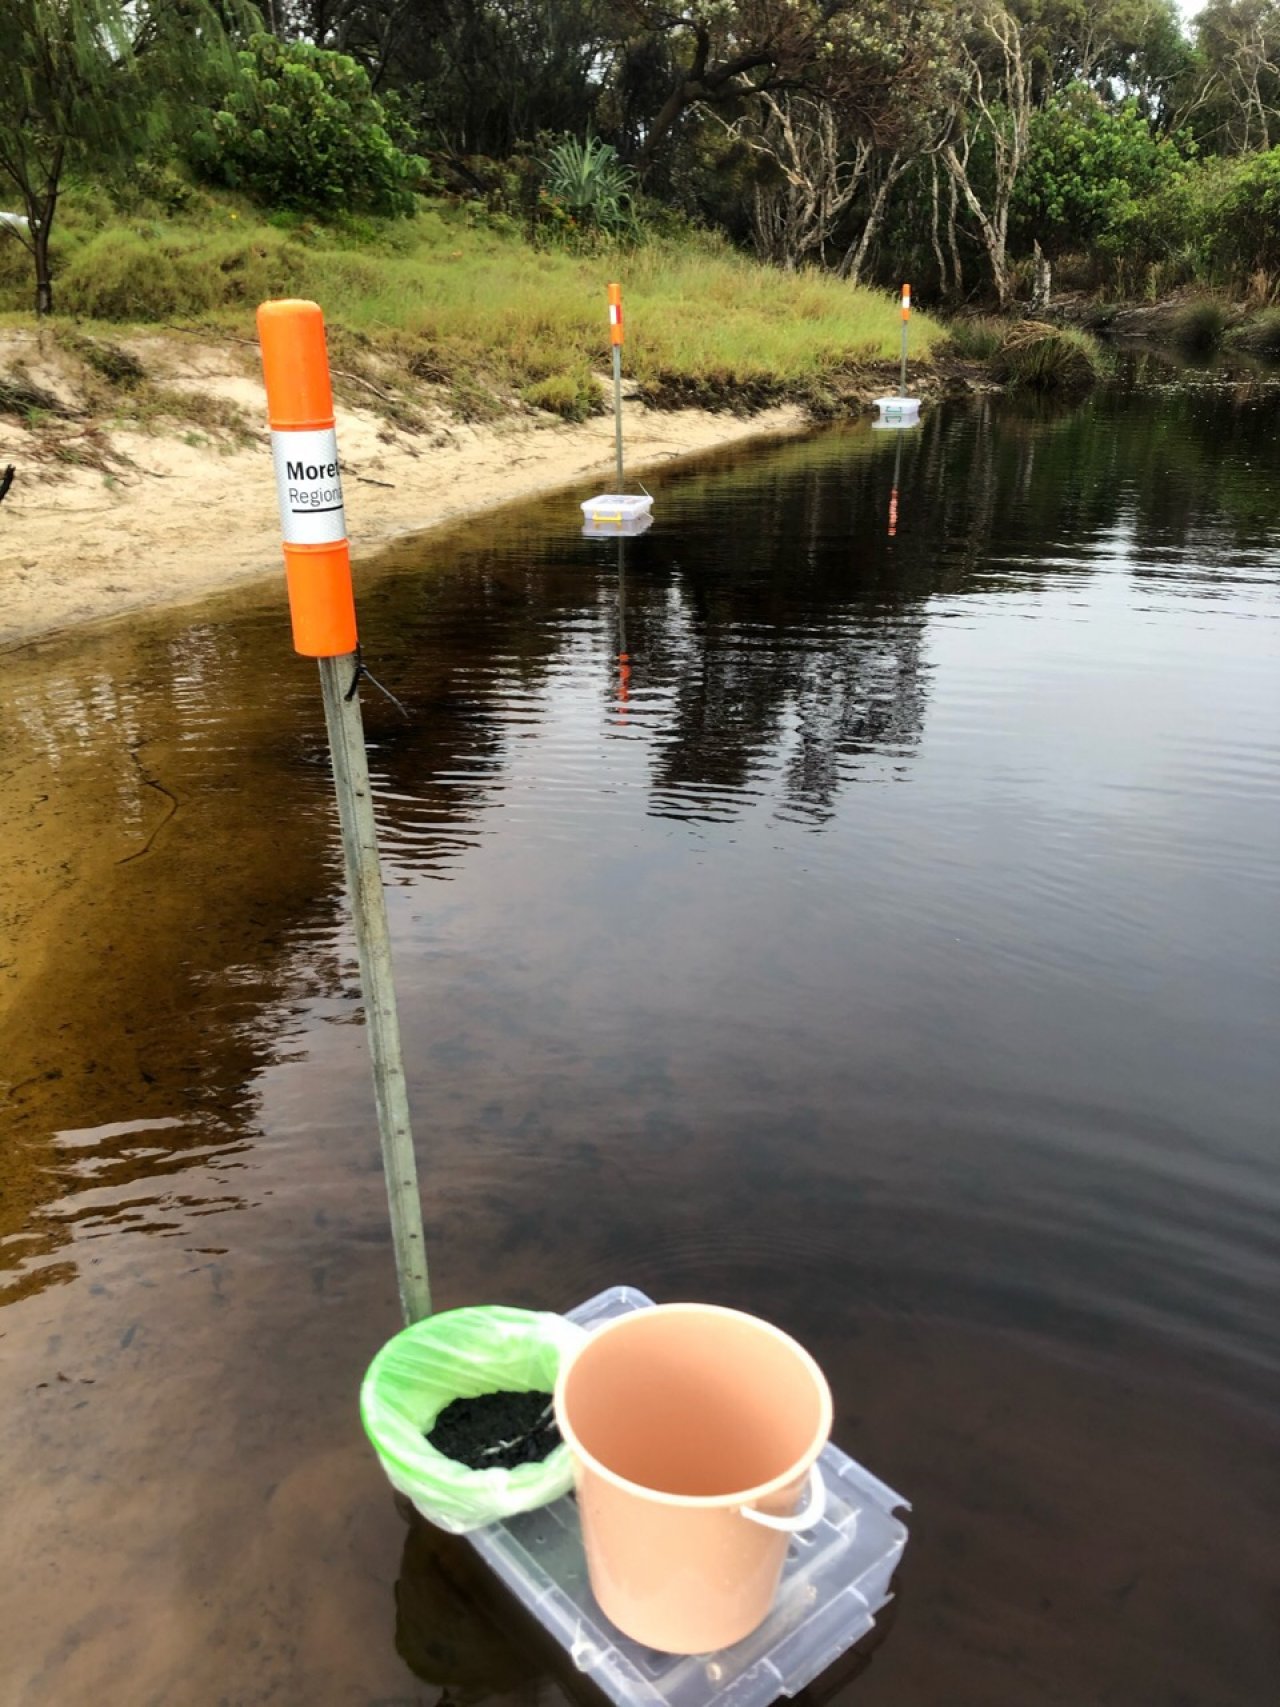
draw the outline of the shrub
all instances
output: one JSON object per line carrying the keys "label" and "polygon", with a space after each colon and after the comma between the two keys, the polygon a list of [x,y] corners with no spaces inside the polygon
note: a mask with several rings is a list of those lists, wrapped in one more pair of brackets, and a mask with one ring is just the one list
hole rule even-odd
{"label": "shrub", "polygon": [[1136,213],[1137,204],[1160,195],[1180,178],[1186,165],[1175,141],[1158,137],[1132,97],[1111,107],[1082,84],[1073,84],[1032,116],[1027,159],[1016,181],[1012,210],[1016,236],[1023,246],[1038,238],[1047,253],[1055,256],[1082,243],[1090,243]]}
{"label": "shrub", "polygon": [[1233,334],[1232,341],[1250,352],[1273,360],[1280,359],[1280,308],[1270,308],[1257,315]]}
{"label": "shrub", "polygon": [[170,163],[143,157],[133,162],[127,175],[113,176],[107,185],[114,211],[133,216],[158,214],[170,216],[206,214],[211,211],[210,199],[205,192],[197,188]]}
{"label": "shrub", "polygon": [[1271,274],[1280,270],[1280,146],[1234,161],[1208,216],[1207,250],[1209,262],[1224,276],[1239,280],[1259,269]]}
{"label": "shrub", "polygon": [[1173,340],[1184,350],[1190,353],[1208,353],[1217,348],[1221,341],[1226,326],[1227,316],[1222,304],[1210,297],[1190,302],[1178,310],[1172,321]]}
{"label": "shrub", "polygon": [[1119,203],[1113,223],[1097,237],[1097,252],[1110,269],[1115,283],[1122,292],[1139,293],[1155,270],[1161,276],[1156,291],[1195,275],[1199,269],[1206,205],[1217,170],[1217,162],[1210,166],[1193,163],[1149,194]]}
{"label": "shrub", "polygon": [[69,347],[77,353],[86,365],[111,385],[124,390],[133,390],[148,377],[142,363],[130,352],[113,343],[81,337],[74,337],[69,340]]}
{"label": "shrub", "polygon": [[550,199],[564,209],[572,222],[616,236],[625,235],[633,231],[637,223],[633,202],[635,175],[631,167],[623,163],[612,145],[590,137],[583,143],[568,135],[551,146],[545,162],[546,190]]}
{"label": "shrub", "polygon": [[135,230],[116,228],[99,233],[78,251],[60,280],[61,302],[66,311],[104,320],[153,321],[206,311],[220,299],[217,282],[195,256],[170,253]]}
{"label": "shrub", "polygon": [[549,411],[571,421],[581,421],[602,412],[604,406],[600,389],[586,365],[579,368],[553,373],[524,387],[520,393],[522,400],[531,406]]}
{"label": "shrub", "polygon": [[6,230],[0,229],[0,307],[15,308],[28,306],[31,298],[32,265],[29,253],[18,239]]}
{"label": "shrub", "polygon": [[238,56],[241,74],[217,111],[207,114],[191,138],[192,163],[211,180],[239,188],[266,205],[322,213],[364,211],[395,216],[414,212],[413,187],[426,179],[427,165],[398,144],[396,111],[373,94],[366,71],[353,59],[300,41],[285,43],[270,35],[256,34]]}
{"label": "shrub", "polygon": [[1067,328],[1056,328],[1040,322],[1026,322],[1008,336],[993,362],[993,372],[997,378],[1010,385],[1042,392],[1072,393],[1088,389],[1105,374],[1105,361],[1100,345],[1088,334]]}
{"label": "shrub", "polygon": [[951,321],[946,328],[946,352],[964,359],[979,361],[991,359],[1001,348],[1008,334],[1008,324],[992,316],[968,316]]}

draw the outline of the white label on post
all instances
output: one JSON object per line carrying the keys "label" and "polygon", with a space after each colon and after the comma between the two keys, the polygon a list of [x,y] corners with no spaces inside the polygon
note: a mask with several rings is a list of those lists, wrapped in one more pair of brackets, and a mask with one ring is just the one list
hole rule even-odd
{"label": "white label on post", "polygon": [[335,429],[271,431],[273,461],[279,497],[283,538],[287,544],[332,544],[346,539],[345,519]]}

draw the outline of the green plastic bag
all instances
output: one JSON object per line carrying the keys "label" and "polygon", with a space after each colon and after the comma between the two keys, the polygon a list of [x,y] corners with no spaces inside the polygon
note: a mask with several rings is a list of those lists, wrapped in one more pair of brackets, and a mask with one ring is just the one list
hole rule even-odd
{"label": "green plastic bag", "polygon": [[431,1316],[404,1329],[384,1346],[370,1365],[362,1385],[360,1403],[363,1425],[391,1482],[430,1521],[450,1533],[464,1533],[552,1501],[566,1493],[573,1483],[569,1449],[561,1444],[541,1462],[509,1469],[473,1470],[437,1451],[425,1438],[441,1411],[455,1399],[500,1391],[554,1390],[562,1358],[583,1340],[585,1331],[557,1315],[498,1306],[466,1308]]}

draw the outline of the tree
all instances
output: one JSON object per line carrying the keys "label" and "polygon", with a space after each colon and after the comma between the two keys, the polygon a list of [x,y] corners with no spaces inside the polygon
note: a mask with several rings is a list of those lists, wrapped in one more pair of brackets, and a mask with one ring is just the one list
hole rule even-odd
{"label": "tree", "polygon": [[[940,156],[976,223],[986,252],[1000,308],[1007,305],[1011,291],[1008,251],[1009,215],[1017,180],[1027,153],[1032,110],[1032,80],[1030,58],[1020,23],[1000,0],[977,0],[972,31],[963,48],[967,85],[964,108],[956,111],[953,134],[943,144]],[[978,193],[982,183],[974,169],[974,141],[981,141],[980,156],[987,166],[986,200]]]}
{"label": "tree", "polygon": [[270,34],[255,34],[238,57],[238,72],[221,102],[191,137],[192,157],[207,177],[242,189],[269,205],[315,212],[366,211],[389,216],[413,211],[413,186],[426,169],[423,162],[402,150],[392,133],[393,118],[372,92],[367,72],[353,58],[303,42],[283,43]]}
{"label": "tree", "polygon": [[925,104],[943,65],[953,9],[945,0],[687,0],[679,5],[662,0],[621,0],[621,14],[635,31],[668,39],[670,74],[665,98],[646,128],[637,161],[643,171],[683,115],[693,108],[735,112],[764,93],[802,92],[831,105],[843,134],[882,147],[897,142],[907,114]]}
{"label": "tree", "polygon": [[1149,118],[1162,105],[1173,82],[1185,71],[1189,53],[1174,0],[1009,0],[1009,10],[1017,18],[1031,65],[1035,98],[1042,105],[1057,91],[1079,81],[1102,95],[1135,96]]}
{"label": "tree", "polygon": [[157,141],[228,49],[223,25],[208,0],[5,0],[0,9],[0,182],[16,189],[29,225],[25,233],[13,232],[33,256],[36,312],[46,314],[54,307],[49,248],[65,171],[80,163],[99,171],[132,163],[148,144]]}
{"label": "tree", "polygon": [[1015,231],[1026,247],[1037,242],[1050,258],[1082,250],[1130,216],[1134,205],[1158,193],[1185,168],[1183,157],[1173,142],[1155,135],[1132,98],[1112,108],[1082,85],[1076,83],[1031,117],[1026,159],[1015,187],[1012,210]]}
{"label": "tree", "polygon": [[758,99],[763,112],[749,114],[731,124],[710,113],[764,165],[752,190],[752,228],[757,253],[762,259],[793,269],[812,258],[821,260],[836,224],[859,190],[872,150],[866,143],[849,150],[842,148],[831,106],[799,93],[776,95],[765,89]]}
{"label": "tree", "polygon": [[684,114],[695,106],[718,110],[774,86],[799,86],[816,59],[823,17],[819,6],[806,0],[692,0],[672,5],[663,0],[623,0],[620,12],[629,33],[666,38],[670,59],[670,80],[664,100],[647,125],[637,162],[643,172],[651,163],[656,151]]}
{"label": "tree", "polygon": [[1194,123],[1197,135],[1220,152],[1245,152],[1256,148],[1267,149],[1280,139],[1280,0],[1212,0],[1195,19],[1197,62],[1192,92],[1183,115]]}
{"label": "tree", "polygon": [[1211,260],[1231,276],[1242,279],[1255,270],[1272,277],[1280,270],[1280,146],[1228,163],[1221,163],[1221,174],[1208,218],[1208,247]]}
{"label": "tree", "polygon": [[606,20],[611,0],[287,0],[291,34],[353,57],[367,69],[375,93],[395,89],[405,94],[424,137],[458,155],[481,154],[503,158],[541,132],[582,134],[591,128],[595,104],[609,60],[610,32]]}

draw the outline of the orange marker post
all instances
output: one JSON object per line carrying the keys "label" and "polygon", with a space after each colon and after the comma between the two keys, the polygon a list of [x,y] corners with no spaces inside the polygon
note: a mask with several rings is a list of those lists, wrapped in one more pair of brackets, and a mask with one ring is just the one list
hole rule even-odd
{"label": "orange marker post", "polygon": [[377,846],[358,684],[357,631],[323,314],[314,302],[285,300],[262,303],[257,316],[266,388],[295,649],[318,660],[366,1013],[378,1121],[402,1311],[407,1323],[428,1315],[431,1307],[424,1234],[391,962],[389,931]]}
{"label": "orange marker post", "polygon": [[901,291],[901,318],[902,319],[900,396],[906,398],[907,368],[908,327],[911,310],[911,288],[909,283],[904,282]]}
{"label": "orange marker post", "polygon": [[621,349],[624,339],[623,315],[620,284],[612,281],[608,286],[608,307],[614,386],[615,412],[615,434],[617,494],[622,496],[624,489],[622,425],[621,374]]}
{"label": "orange marker post", "polygon": [[320,658],[346,655],[356,650],[357,631],[323,314],[316,303],[286,300],[263,303],[257,317],[267,395],[295,649],[302,655]]}

